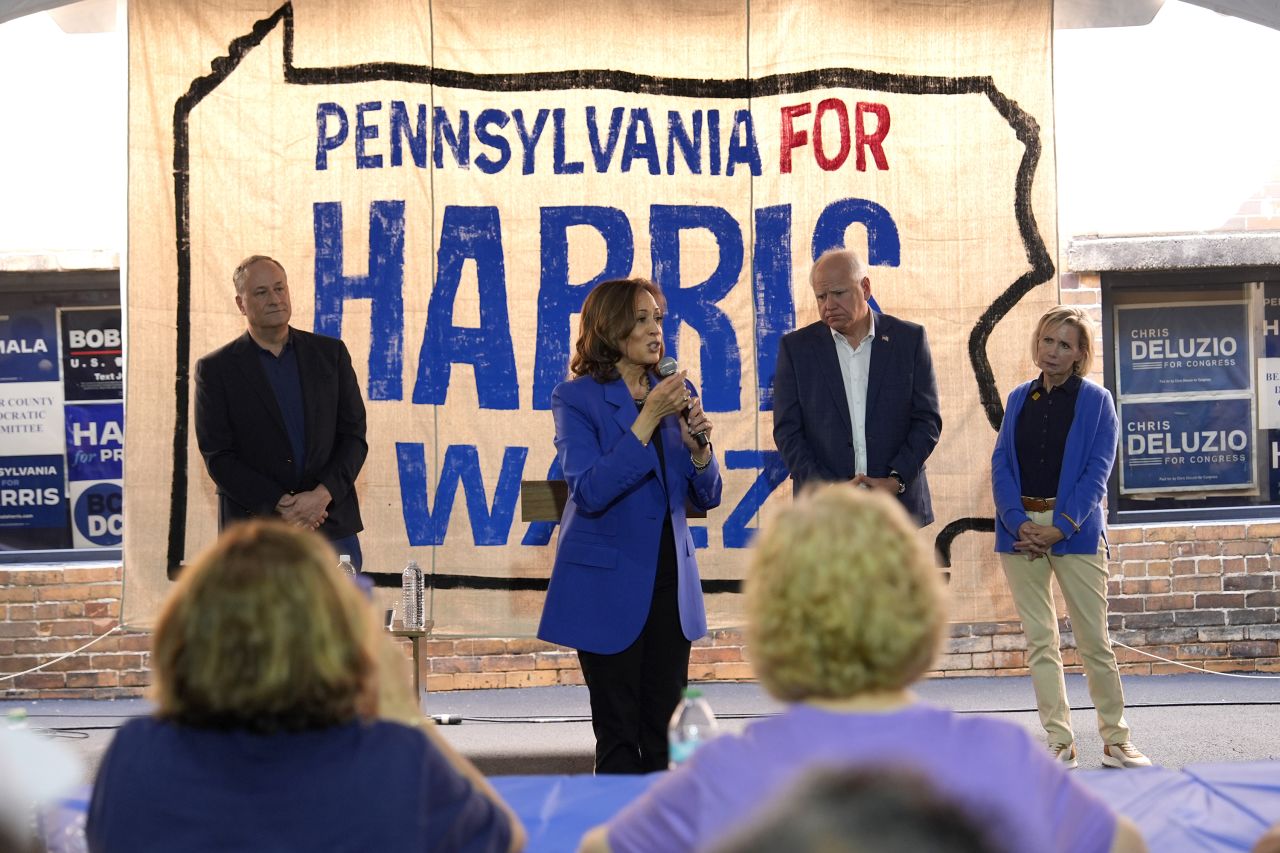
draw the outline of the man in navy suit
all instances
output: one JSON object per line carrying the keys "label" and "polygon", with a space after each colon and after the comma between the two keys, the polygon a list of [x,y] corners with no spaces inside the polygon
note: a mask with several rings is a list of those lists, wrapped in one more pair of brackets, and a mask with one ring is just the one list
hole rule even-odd
{"label": "man in navy suit", "polygon": [[924,327],[870,309],[871,285],[861,258],[852,251],[841,249],[825,252],[813,265],[810,278],[821,320],[785,336],[780,343],[774,383],[774,440],[792,476],[796,491],[809,481],[847,481],[895,494],[921,527],[934,521],[924,464],[939,440],[941,425],[937,386]]}
{"label": "man in navy suit", "polygon": [[365,409],[347,347],[339,340],[290,328],[291,304],[286,272],[270,257],[255,255],[243,260],[233,274],[237,305],[248,321],[246,333],[198,361],[196,368],[195,426],[198,444],[219,495],[219,528],[252,517],[274,517],[320,532],[359,568],[361,553],[356,535],[363,528],[354,484],[367,454]]}

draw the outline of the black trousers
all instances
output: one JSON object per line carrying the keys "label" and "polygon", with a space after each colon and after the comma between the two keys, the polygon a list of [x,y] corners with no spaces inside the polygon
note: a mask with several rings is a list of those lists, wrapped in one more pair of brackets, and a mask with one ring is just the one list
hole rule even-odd
{"label": "black trousers", "polygon": [[660,584],[655,590],[647,620],[638,638],[624,651],[609,655],[579,651],[580,665],[589,690],[593,728],[596,740],[595,774],[640,774],[666,769],[668,765],[668,724],[687,684],[691,642],[684,637],[680,622],[676,585]]}

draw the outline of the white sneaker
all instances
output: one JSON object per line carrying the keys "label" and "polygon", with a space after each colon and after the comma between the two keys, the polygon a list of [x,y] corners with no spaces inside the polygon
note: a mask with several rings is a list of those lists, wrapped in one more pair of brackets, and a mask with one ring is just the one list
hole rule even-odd
{"label": "white sneaker", "polygon": [[1075,769],[1078,765],[1077,755],[1074,743],[1063,745],[1049,744],[1049,751],[1051,758],[1062,765],[1066,769]]}
{"label": "white sneaker", "polygon": [[1105,767],[1124,769],[1153,766],[1151,760],[1137,749],[1129,740],[1122,743],[1105,745],[1101,764]]}

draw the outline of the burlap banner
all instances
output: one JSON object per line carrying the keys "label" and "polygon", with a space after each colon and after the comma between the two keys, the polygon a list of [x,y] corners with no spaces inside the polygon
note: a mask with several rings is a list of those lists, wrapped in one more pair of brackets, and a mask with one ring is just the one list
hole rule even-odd
{"label": "burlap banner", "polygon": [[433,574],[433,617],[443,633],[531,634],[554,550],[554,525],[520,521],[519,481],[556,477],[549,392],[565,376],[577,310],[591,284],[608,276],[650,275],[669,298],[668,349],[690,371],[714,420],[725,480],[724,501],[696,532],[713,625],[737,623],[745,549],[762,515],[791,492],[771,437],[771,381],[779,336],[817,318],[806,274],[816,253],[844,243],[870,256],[873,294],[880,309],[927,326],[942,391],[943,434],[928,467],[938,521],[920,533],[952,558],[953,619],[972,621],[1012,614],[992,551],[989,460],[1005,392],[1031,371],[1026,343],[1033,318],[1056,300],[1050,1],[1004,0],[919,4],[872,2],[629,3],[606,0],[496,4],[457,0],[203,4],[166,0],[130,3],[130,205],[124,621],[146,625],[167,587],[168,570],[214,539],[217,503],[191,428],[194,360],[243,331],[229,274],[239,258],[258,251],[279,258],[290,274],[295,326],[343,338],[351,351],[368,405],[370,455],[360,478],[366,571],[397,573],[411,556]]}

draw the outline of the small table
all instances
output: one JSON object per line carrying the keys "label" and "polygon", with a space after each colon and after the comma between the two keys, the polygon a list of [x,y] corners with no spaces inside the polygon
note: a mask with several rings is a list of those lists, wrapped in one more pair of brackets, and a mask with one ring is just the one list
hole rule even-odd
{"label": "small table", "polygon": [[[409,638],[411,643],[413,667],[413,676],[414,696],[420,704],[422,700],[420,666],[421,668],[421,641],[430,634],[434,626],[434,620],[427,619],[422,629],[404,629],[402,620],[397,620],[388,631],[392,636]],[[394,624],[399,624],[401,628],[395,628]]]}

